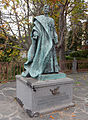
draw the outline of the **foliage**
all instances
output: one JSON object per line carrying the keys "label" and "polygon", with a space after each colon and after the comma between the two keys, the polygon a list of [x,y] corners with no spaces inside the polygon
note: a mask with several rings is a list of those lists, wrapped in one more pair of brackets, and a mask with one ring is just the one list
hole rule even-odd
{"label": "foliage", "polygon": [[77,1],[74,0],[73,5],[74,6],[72,11],[71,11],[69,15],[70,15],[69,20],[70,23],[72,23],[68,26],[70,30],[67,35],[68,35],[67,38],[68,43],[67,46],[68,50],[73,50],[73,51],[81,48],[82,44],[83,39],[84,41],[84,36],[83,38],[85,31],[83,28],[83,23],[81,22],[87,19],[87,3],[83,0],[75,0]]}
{"label": "foliage", "polygon": [[5,48],[4,47],[1,51],[0,49],[0,62],[6,62],[17,61],[19,57],[19,50],[15,49],[12,49],[8,47]]}
{"label": "foliage", "polygon": [[[19,52],[20,52],[18,49],[15,49],[19,47],[15,44],[12,43],[10,40],[8,40],[8,43],[11,44],[11,46],[13,46],[14,48],[9,47],[8,44],[6,42],[7,42],[7,38],[4,35],[3,33],[0,33],[0,62],[10,62],[10,61],[16,61],[19,58]],[[15,48],[15,47],[17,47]],[[14,38],[13,39],[14,39]],[[5,44],[6,43],[6,44]]]}
{"label": "foliage", "polygon": [[66,60],[73,60],[73,57],[69,56],[65,56],[66,58]]}
{"label": "foliage", "polygon": [[[83,20],[87,19],[87,13],[86,15],[87,9],[87,3],[83,0],[45,0],[14,0],[2,0],[1,3],[4,7],[1,12],[4,16],[5,17],[1,16],[2,20],[1,22],[3,23],[1,27],[5,35],[5,38],[7,35],[9,39],[9,35],[7,34],[12,34],[12,36],[16,38],[16,40],[10,39],[18,45],[14,47],[17,47],[19,49],[23,49],[28,50],[31,42],[30,41],[30,33],[32,26],[30,19],[31,16],[41,15],[43,13],[42,9],[44,5],[44,4],[48,3],[50,6],[50,16],[54,18],[55,22],[56,31],[57,31],[59,38],[59,42],[58,46],[59,50],[63,50],[64,52],[65,45],[64,45],[66,41],[68,44],[68,49],[75,50],[78,48],[81,48],[82,42],[82,37],[83,33],[81,20]],[[62,52],[59,54],[59,58],[61,58],[60,56],[64,56],[63,52]],[[7,11],[5,12],[8,14],[3,13],[3,9]],[[71,24],[68,24],[67,19],[68,16],[69,22]],[[6,15],[9,19],[9,22],[6,18]],[[15,31],[13,26],[15,26],[16,30]],[[70,32],[67,32],[69,28]],[[86,35],[87,33],[87,28],[86,30]],[[12,48],[11,44],[9,44]],[[63,60],[64,57],[62,57]],[[32,8],[31,6],[32,4]],[[79,24],[80,22],[80,26]]]}
{"label": "foliage", "polygon": [[68,50],[76,51],[77,49],[81,49],[82,45],[83,38],[82,35],[83,37],[83,32],[84,32],[82,28],[82,24],[80,21],[79,23],[76,27],[75,34],[73,30],[70,30],[68,33],[68,42],[67,46]]}
{"label": "foliage", "polygon": [[[18,45],[20,50],[25,49],[23,50],[28,50],[29,47],[31,42],[30,41],[30,28],[31,24],[29,18],[31,13],[30,12],[30,5],[29,0],[25,1],[25,0],[20,1],[22,0],[2,0],[1,2],[0,0],[0,4],[3,6],[5,6],[1,9],[0,13],[1,11],[1,17],[0,15],[1,21],[1,25],[0,27],[7,38],[7,35],[9,39],[9,35],[10,35],[16,38],[18,40],[16,41],[14,40],[10,38],[10,39]],[[24,39],[25,37],[25,41]]]}
{"label": "foliage", "polygon": [[70,53],[70,56],[73,57],[77,57],[84,58],[88,58],[88,50],[81,50],[79,51],[75,51]]}
{"label": "foliage", "polygon": [[88,40],[88,17],[87,20],[85,23],[84,30],[85,30],[84,37],[85,41]]}

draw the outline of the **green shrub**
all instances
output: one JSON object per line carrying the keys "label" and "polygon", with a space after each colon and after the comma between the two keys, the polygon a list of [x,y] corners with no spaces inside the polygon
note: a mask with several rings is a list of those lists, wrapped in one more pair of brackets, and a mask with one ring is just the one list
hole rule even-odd
{"label": "green shrub", "polygon": [[82,57],[76,57],[77,60],[88,60],[88,58]]}
{"label": "green shrub", "polygon": [[80,58],[78,57],[83,58],[88,58],[88,50],[82,50],[78,51],[74,51],[70,53],[70,56],[73,57]]}
{"label": "green shrub", "polygon": [[69,56],[66,56],[66,60],[73,60],[73,57]]}
{"label": "green shrub", "polygon": [[80,55],[78,51],[73,51],[75,52],[71,52],[70,55],[72,57],[80,57]]}

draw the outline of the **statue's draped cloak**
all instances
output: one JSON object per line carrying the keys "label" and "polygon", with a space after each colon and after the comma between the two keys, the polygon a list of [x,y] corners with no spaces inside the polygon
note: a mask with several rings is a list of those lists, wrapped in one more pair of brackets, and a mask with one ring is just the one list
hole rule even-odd
{"label": "statue's draped cloak", "polygon": [[[48,21],[46,21],[46,17],[43,15],[39,16],[38,16],[34,18],[34,26],[32,30],[31,37],[32,43],[30,48],[28,52],[28,60],[24,65],[24,67],[26,70],[27,71],[22,73],[23,76],[27,76],[28,74],[32,77],[36,77],[41,74],[44,73],[58,72],[59,69],[57,61],[56,54],[55,50],[54,43],[56,44],[58,41],[56,32],[54,31],[55,35],[54,33],[54,39],[53,37],[52,39],[53,35],[51,35],[51,31],[55,30],[54,29],[54,20],[52,18],[48,17],[47,16],[48,20],[47,18]],[[35,30],[38,34],[38,39],[33,39],[33,33]],[[51,25],[51,23],[53,27],[51,29],[50,31],[50,26],[48,25]]]}

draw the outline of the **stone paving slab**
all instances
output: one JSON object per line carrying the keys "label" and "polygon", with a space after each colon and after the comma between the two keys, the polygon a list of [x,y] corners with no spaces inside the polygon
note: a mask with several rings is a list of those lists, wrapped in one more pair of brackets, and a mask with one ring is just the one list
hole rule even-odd
{"label": "stone paving slab", "polygon": [[34,118],[30,118],[17,102],[15,99],[16,95],[16,83],[14,82],[9,82],[4,84],[0,84],[0,120],[88,120],[88,73],[80,73],[76,74],[72,74],[68,75],[68,77],[73,78],[75,80],[73,92],[73,102],[75,103],[75,107],[72,107],[64,109],[60,111],[56,111],[48,114],[42,115],[38,117]]}

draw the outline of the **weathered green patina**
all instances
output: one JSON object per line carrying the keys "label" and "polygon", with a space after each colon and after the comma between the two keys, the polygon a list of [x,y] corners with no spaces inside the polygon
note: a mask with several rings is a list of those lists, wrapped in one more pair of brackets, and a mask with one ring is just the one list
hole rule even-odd
{"label": "weathered green patina", "polygon": [[35,17],[33,23],[34,21],[34,26],[32,30],[31,37],[32,43],[30,48],[28,52],[28,60],[24,65],[24,69],[25,67],[26,71],[22,73],[22,76],[27,77],[27,76],[31,76],[31,77],[35,78],[44,73],[58,73],[60,69],[58,65],[57,59],[56,55],[55,46],[58,42],[58,37],[56,32],[55,29],[54,19],[50,17],[48,17],[48,12],[49,6],[45,5],[44,8],[44,13],[46,14]]}
{"label": "weathered green patina", "polygon": [[41,81],[48,80],[56,80],[62,78],[66,78],[66,74],[64,73],[59,72],[61,73],[57,74],[53,73],[55,74],[45,74],[39,75],[36,79]]}

